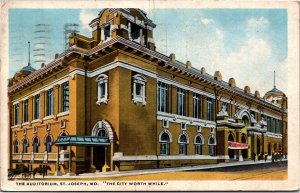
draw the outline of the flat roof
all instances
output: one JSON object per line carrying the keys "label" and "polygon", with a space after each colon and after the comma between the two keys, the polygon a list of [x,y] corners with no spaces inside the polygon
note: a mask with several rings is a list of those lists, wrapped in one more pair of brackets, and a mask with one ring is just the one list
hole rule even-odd
{"label": "flat roof", "polygon": [[82,136],[72,135],[69,135],[65,136],[59,136],[57,140],[56,140],[54,144],[57,146],[69,145],[72,146],[106,146],[110,145],[110,141],[109,141],[108,137],[92,136]]}

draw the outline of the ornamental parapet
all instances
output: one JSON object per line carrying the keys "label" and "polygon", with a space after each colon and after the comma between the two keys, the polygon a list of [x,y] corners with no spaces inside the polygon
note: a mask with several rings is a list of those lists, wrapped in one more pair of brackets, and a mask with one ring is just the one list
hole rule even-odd
{"label": "ornamental parapet", "polygon": [[266,133],[267,131],[267,129],[265,128],[260,128],[256,126],[251,126],[253,127],[248,127],[247,130],[247,132],[255,132]]}

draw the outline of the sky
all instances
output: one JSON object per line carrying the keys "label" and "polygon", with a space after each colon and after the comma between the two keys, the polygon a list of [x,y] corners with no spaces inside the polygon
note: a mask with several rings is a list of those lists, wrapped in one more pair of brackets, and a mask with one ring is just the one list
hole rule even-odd
{"label": "sky", "polygon": [[[252,94],[256,89],[261,93],[261,97],[266,92],[272,89],[274,84],[273,71],[276,71],[276,87],[286,93],[288,80],[287,73],[288,40],[287,33],[287,11],[284,9],[153,9],[148,11],[147,16],[157,25],[154,31],[154,40],[158,52],[168,55],[172,53],[176,54],[176,59],[184,63],[189,60],[193,66],[199,69],[202,67],[206,67],[206,72],[213,75],[216,70],[220,71],[224,81],[228,81],[230,77],[234,77],[238,87],[243,88],[247,85],[250,86]],[[46,64],[54,59],[55,53],[62,53],[64,50],[64,24],[69,23],[74,23],[79,24],[78,30],[81,34],[91,37],[91,30],[88,25],[91,20],[96,18],[101,8],[98,9],[9,9],[9,60],[10,64],[9,77],[11,77],[19,70],[28,63],[28,41],[31,41],[31,63],[34,68],[39,69],[41,62],[33,62],[39,60],[46,60]],[[38,24],[47,24],[44,26],[35,26]]]}

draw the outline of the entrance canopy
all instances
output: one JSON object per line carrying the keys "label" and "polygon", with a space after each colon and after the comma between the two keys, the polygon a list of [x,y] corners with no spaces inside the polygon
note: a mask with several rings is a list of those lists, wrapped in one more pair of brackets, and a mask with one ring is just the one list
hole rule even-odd
{"label": "entrance canopy", "polygon": [[110,141],[109,141],[108,137],[90,136],[83,136],[69,135],[67,136],[59,136],[55,143],[56,146],[62,146],[66,145],[77,146],[83,146],[81,145],[90,146],[106,146],[110,145]]}
{"label": "entrance canopy", "polygon": [[242,143],[230,141],[228,141],[228,148],[231,149],[248,149],[248,146],[250,146],[246,143]]}

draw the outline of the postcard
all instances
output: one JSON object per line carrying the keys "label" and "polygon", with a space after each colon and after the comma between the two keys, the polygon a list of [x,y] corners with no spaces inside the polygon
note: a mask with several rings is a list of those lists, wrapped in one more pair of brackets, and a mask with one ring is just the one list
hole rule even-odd
{"label": "postcard", "polygon": [[291,1],[264,1],[167,1],[5,1],[1,8],[1,135],[1,190],[6,191],[238,191],[282,191],[299,189],[299,3]]}

